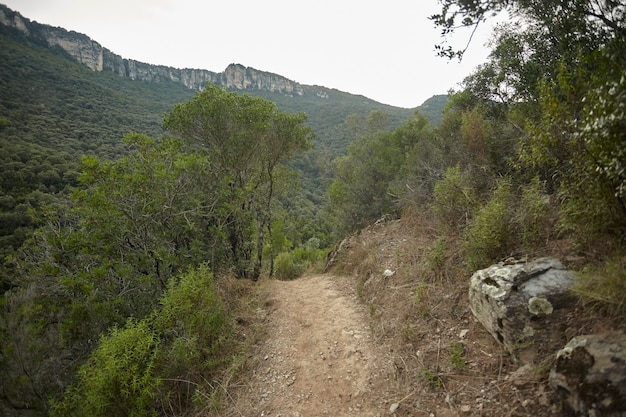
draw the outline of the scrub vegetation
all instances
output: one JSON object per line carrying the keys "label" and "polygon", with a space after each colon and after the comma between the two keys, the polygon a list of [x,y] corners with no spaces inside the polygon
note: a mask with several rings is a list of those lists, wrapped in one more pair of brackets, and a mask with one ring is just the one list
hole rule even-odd
{"label": "scrub vegetation", "polygon": [[[626,207],[626,35],[623,3],[616,1],[543,1],[538,8],[532,0],[443,0],[441,13],[430,18],[448,35],[459,26],[476,26],[494,13],[510,13],[511,19],[495,31],[490,58],[446,98],[442,114],[428,117],[417,111],[353,107],[359,111],[324,126],[323,106],[296,102],[300,108],[285,109],[288,99],[227,91],[212,85],[195,94],[176,84],[136,82],[89,70],[4,28],[0,34],[0,204],[1,226],[0,407],[2,415],[109,416],[185,415],[218,411],[233,378],[244,366],[248,349],[259,335],[254,318],[259,277],[293,279],[323,264],[334,245],[381,222],[399,219],[406,234],[419,233],[420,252],[396,251],[397,275],[423,277],[405,308],[423,318],[434,315],[438,306],[459,304],[434,298],[435,286],[458,282],[474,270],[509,257],[559,256],[571,268],[581,271],[577,293],[586,312],[609,322],[624,322]],[[358,247],[338,263],[337,271],[361,276],[356,292],[370,307],[374,330],[385,312],[369,298],[373,289],[366,277],[381,268],[378,248]],[[463,344],[449,344],[447,359],[455,370],[463,373],[469,360]],[[438,371],[422,365],[420,375],[436,390],[445,383]],[[402,323],[405,343],[417,336],[409,314]],[[442,43],[439,54],[453,58],[463,55]],[[351,107],[349,97],[341,95],[343,112]]]}

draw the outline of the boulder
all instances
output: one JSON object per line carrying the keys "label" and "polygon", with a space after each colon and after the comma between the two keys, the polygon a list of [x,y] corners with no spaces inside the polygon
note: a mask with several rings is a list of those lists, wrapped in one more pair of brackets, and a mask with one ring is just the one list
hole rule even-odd
{"label": "boulder", "polygon": [[572,315],[577,299],[568,291],[576,280],[573,272],[565,269],[561,262],[553,258],[541,258],[530,262],[522,261],[509,261],[496,264],[474,273],[471,279],[469,293],[470,308],[476,318],[511,355],[514,360],[521,364],[532,364],[537,356],[541,359],[552,355],[566,343],[564,332],[566,324]]}
{"label": "boulder", "polygon": [[557,354],[556,363],[550,374],[550,384],[564,403],[576,416],[626,416],[626,334],[622,332],[610,332],[599,335],[588,335],[575,337],[561,350]]}

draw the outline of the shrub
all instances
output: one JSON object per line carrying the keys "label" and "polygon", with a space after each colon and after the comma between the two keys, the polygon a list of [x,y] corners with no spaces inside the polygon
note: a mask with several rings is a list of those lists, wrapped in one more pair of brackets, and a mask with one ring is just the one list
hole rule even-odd
{"label": "shrub", "polygon": [[553,221],[552,210],[550,202],[550,196],[546,193],[545,184],[536,177],[529,184],[522,188],[522,192],[519,206],[517,210],[516,219],[524,248],[529,251],[535,246],[543,242],[546,242],[553,231]]}
{"label": "shrub", "polygon": [[202,265],[170,281],[168,288],[161,299],[161,308],[141,321],[130,320],[123,329],[113,328],[108,336],[102,337],[98,347],[78,372],[78,381],[68,388],[63,399],[53,405],[53,416],[149,416],[158,414],[156,410],[178,408],[178,413],[183,415],[187,408],[201,400],[213,401],[220,396],[207,382],[232,352],[221,354],[230,333],[228,317],[224,309],[222,299],[213,282],[213,277],[207,265]]}
{"label": "shrub", "polygon": [[574,291],[579,297],[584,304],[609,316],[617,317],[620,316],[626,316],[626,301],[624,297],[626,293],[626,258],[608,260],[604,265],[587,270],[580,273]]}
{"label": "shrub", "polygon": [[302,263],[296,263],[295,259],[295,255],[293,253],[283,252],[278,255],[275,260],[274,267],[275,268],[274,273],[276,278],[285,280],[297,278],[299,276],[304,272],[306,268],[306,264]]}
{"label": "shrub", "polygon": [[108,336],[103,336],[98,347],[92,354],[89,360],[78,370],[78,381],[68,389],[62,401],[53,404],[52,416],[87,416],[100,417],[149,416],[154,414],[155,397],[161,381],[155,374],[156,359],[160,340],[157,334],[151,329],[147,320],[137,322],[130,319],[124,328],[113,328]]}
{"label": "shrub", "polygon": [[440,375],[436,373],[425,367],[423,367],[421,372],[423,380],[429,388],[434,389],[439,389],[444,388],[444,382]]}
{"label": "shrub", "polygon": [[440,237],[426,249],[424,262],[421,264],[423,270],[422,272],[425,278],[434,279],[442,279],[445,275],[446,265],[447,261],[446,254],[446,250],[447,242],[445,237]]}
{"label": "shrub", "polygon": [[463,344],[455,342],[450,343],[450,360],[453,368],[457,370],[461,371],[466,369],[465,352],[465,348]]}
{"label": "shrub", "polygon": [[435,184],[434,191],[434,213],[439,221],[455,230],[461,230],[467,223],[471,215],[475,202],[475,197],[471,188],[467,183],[461,172],[460,167],[456,166],[447,170],[443,179]]}
{"label": "shrub", "polygon": [[277,279],[293,279],[299,277],[308,269],[312,267],[316,267],[323,268],[322,262],[325,262],[329,250],[323,249],[319,249],[320,239],[313,237],[307,241],[305,245],[290,252],[283,252],[278,255],[274,262],[274,274]]}
{"label": "shrub", "polygon": [[160,357],[160,371],[164,377],[166,384],[162,400],[167,408],[180,407],[182,412],[193,403],[198,407],[200,401],[211,406],[219,401],[222,392],[213,388],[207,381],[212,381],[216,373],[228,359],[231,352],[226,352],[225,346],[231,333],[231,329],[221,296],[216,287],[209,266],[204,264],[183,274],[177,282],[171,281],[167,291],[161,299],[161,309],[155,317],[155,326],[163,335],[163,344]]}
{"label": "shrub", "polygon": [[428,284],[424,283],[425,282],[421,282],[417,284],[415,290],[415,294],[413,299],[414,305],[416,308],[418,313],[423,316],[427,316],[430,312],[430,307],[428,303],[428,294],[429,288]]}
{"label": "shrub", "polygon": [[561,233],[571,235],[582,249],[586,249],[599,236],[606,234],[618,235],[625,231],[624,216],[620,222],[618,214],[623,212],[611,192],[604,183],[587,178],[579,183],[569,184],[562,184],[559,192],[560,204],[558,228]]}
{"label": "shrub", "polygon": [[188,351],[185,356],[175,355],[171,358],[193,368],[197,366],[196,359],[207,357],[216,351],[228,330],[226,316],[222,300],[213,283],[213,276],[208,266],[204,264],[183,274],[178,282],[171,281],[167,291],[161,299],[161,308],[155,320],[155,327],[166,336],[168,341],[173,340],[173,353],[177,343],[186,343]]}
{"label": "shrub", "polygon": [[510,206],[512,201],[511,186],[508,181],[501,181],[495,191],[490,201],[477,212],[467,230],[467,239],[465,244],[466,260],[469,266],[473,269],[482,268],[507,255],[513,245],[515,234],[512,220],[513,216],[513,211]]}

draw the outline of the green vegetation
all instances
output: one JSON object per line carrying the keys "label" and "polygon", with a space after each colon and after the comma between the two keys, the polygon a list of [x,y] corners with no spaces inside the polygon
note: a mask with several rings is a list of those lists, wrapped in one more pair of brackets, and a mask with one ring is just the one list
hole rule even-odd
{"label": "green vegetation", "polygon": [[[557,240],[585,263],[577,291],[586,304],[609,316],[624,315],[624,237],[626,233],[626,77],[626,30],[621,3],[615,2],[563,1],[546,1],[541,9],[525,1],[445,0],[434,21],[448,34],[458,24],[472,26],[493,12],[511,11],[522,20],[498,28],[489,60],[466,78],[462,90],[451,95],[440,120],[404,109],[395,109],[332,90],[325,96],[286,97],[257,90],[255,97],[210,86],[195,94],[172,82],[143,83],[91,71],[4,28],[0,34],[0,184],[2,311],[0,318],[0,414],[13,415],[27,408],[35,415],[122,415],[198,414],[219,408],[221,380],[244,355],[246,341],[238,339],[236,313],[245,307],[245,289],[231,283],[232,277],[258,279],[263,273],[290,280],[323,261],[331,242],[378,220],[413,213],[431,228],[434,243],[423,252],[423,281],[415,287],[413,305],[419,314],[427,315],[430,283],[512,256],[551,255]],[[464,369],[464,350],[450,345],[450,359],[454,369]],[[441,376],[425,368],[422,376],[433,389],[443,387]],[[356,291],[361,298],[368,289],[362,277]],[[462,54],[443,46],[438,50],[449,57]],[[371,272],[380,268],[376,258],[364,267]],[[405,338],[411,337],[411,323],[405,322]],[[444,97],[427,104],[436,108]],[[456,264],[447,266],[452,251]],[[374,303],[370,314],[380,315]]]}
{"label": "green vegetation", "polygon": [[[334,180],[329,189],[330,212],[338,230],[349,234],[386,216],[417,215],[418,221],[432,225],[439,240],[425,251],[420,270],[425,281],[442,275],[442,263],[455,262],[445,269],[465,274],[509,257],[561,256],[579,260],[574,268],[586,265],[579,292],[586,302],[613,316],[623,314],[623,303],[613,295],[623,293],[623,264],[626,229],[626,163],[625,152],[626,112],[626,30],[623,7],[618,1],[546,1],[540,9],[525,1],[444,0],[441,13],[431,18],[447,35],[460,26],[472,27],[498,12],[511,12],[514,20],[497,28],[490,58],[465,79],[462,90],[451,95],[439,126],[424,125],[420,115],[391,130],[358,132],[345,155],[337,159]],[[439,46],[440,55],[458,57],[464,52],[451,49],[445,43]]]}
{"label": "green vegetation", "polygon": [[[119,139],[130,132],[139,132],[157,140],[165,134],[162,124],[163,116],[177,104],[190,100],[195,93],[181,84],[163,80],[156,82],[139,82],[107,72],[96,72],[76,63],[60,50],[47,48],[39,33],[44,27],[32,21],[33,31],[31,38],[0,24],[0,79],[3,87],[0,92],[0,214],[3,220],[0,234],[0,261],[17,250],[38,224],[33,211],[68,192],[69,188],[76,186],[82,155],[92,155],[104,160],[115,159],[127,153],[128,149]],[[325,191],[332,180],[331,161],[335,156],[345,153],[347,145],[353,138],[343,122],[348,118],[364,119],[373,109],[389,114],[391,126],[397,126],[412,116],[413,110],[398,108],[381,104],[367,98],[320,87],[305,87],[306,95],[293,97],[260,90],[250,90],[245,92],[273,101],[281,111],[291,113],[307,112],[307,123],[315,132],[315,147],[293,158],[288,165],[300,173],[298,180],[302,188],[289,190],[289,199],[281,198],[283,208],[288,215],[284,228],[294,246],[303,245],[312,237],[320,238],[324,246],[332,245],[331,226],[319,208],[325,203]],[[447,97],[438,96],[428,103],[428,113],[435,121]]]}
{"label": "green vegetation", "polygon": [[479,269],[506,257],[510,254],[515,243],[513,229],[511,203],[511,187],[508,182],[504,181],[498,184],[493,195],[475,214],[467,230],[466,250],[468,266],[473,269]]}
{"label": "green vegetation", "polygon": [[611,316],[621,317],[626,315],[626,303],[624,296],[626,289],[626,260],[623,258],[611,258],[599,265],[593,265],[588,267],[581,271],[577,285],[573,290],[578,294],[585,305],[597,310],[604,314]]}
{"label": "green vegetation", "polygon": [[96,73],[44,47],[32,43],[19,34],[0,26],[0,113],[0,215],[3,219],[0,234],[0,265],[4,263],[4,258],[17,250],[39,224],[33,211],[66,197],[70,188],[77,185],[81,156],[89,154],[104,159],[112,159],[127,153],[127,148],[119,139],[131,132],[140,132],[156,138],[163,134],[162,115],[177,103],[187,101],[193,96],[193,92],[180,85],[172,83],[149,83],[137,82],[107,73]]}
{"label": "green vegetation", "polygon": [[464,358],[465,354],[465,348],[462,343],[454,342],[450,344],[450,359],[453,369],[461,371],[465,370],[467,365]]}
{"label": "green vegetation", "polygon": [[[2,403],[3,410],[27,406],[42,413],[66,390],[64,399],[55,402],[59,415],[150,415],[161,409],[213,407],[220,396],[208,382],[236,359],[237,345],[229,345],[229,351],[221,351],[225,343],[233,343],[219,296],[212,289],[213,275],[258,278],[262,269],[271,268],[261,255],[272,246],[271,229],[277,198],[289,188],[284,185],[292,176],[286,164],[290,157],[310,146],[311,130],[303,125],[306,116],[279,112],[273,103],[210,86],[187,103],[176,106],[166,118],[165,126],[181,138],[162,138],[159,142],[137,132],[124,136],[125,154],[116,160],[102,160],[94,156],[83,157],[77,184],[66,198],[58,197],[35,213],[39,226],[5,264],[13,272],[6,280],[9,288],[3,293],[1,331],[2,349],[1,364],[5,374],[0,387],[6,398],[18,398],[20,403]],[[310,248],[317,255],[319,241]],[[198,271],[180,275],[189,269]]]}
{"label": "green vegetation", "polygon": [[[191,146],[200,148],[207,156],[210,166],[208,170],[213,177],[208,184],[211,188],[216,186],[214,202],[224,198],[221,220],[230,250],[229,264],[234,266],[236,276],[258,279],[261,273],[265,231],[271,236],[273,206],[277,197],[287,192],[290,175],[283,163],[311,146],[312,134],[310,128],[302,126],[307,117],[304,113],[288,114],[279,112],[275,104],[258,97],[246,95],[241,96],[210,85],[187,103],[177,105],[165,119],[164,127],[179,136]],[[256,260],[251,267],[254,248],[252,230],[256,226]]]}
{"label": "green vegetation", "polygon": [[323,248],[319,248],[319,239],[312,238],[301,248],[297,248],[291,251],[279,253],[274,263],[274,276],[279,279],[287,280],[296,278],[300,276],[305,272],[309,270],[321,270],[323,266],[322,262],[326,260],[328,250]]}
{"label": "green vegetation", "polygon": [[440,376],[429,369],[425,367],[422,370],[422,378],[428,387],[434,390],[438,390],[439,389],[444,388],[444,381]]}
{"label": "green vegetation", "polygon": [[200,408],[216,406],[222,393],[208,382],[209,378],[215,377],[221,361],[230,361],[229,330],[233,321],[224,310],[224,304],[215,286],[212,275],[206,265],[202,265],[185,273],[176,281],[172,281],[161,299],[161,306],[150,315],[139,321],[130,318],[123,328],[114,327],[106,336],[102,336],[97,347],[77,372],[77,381],[68,388],[62,400],[53,404],[52,416],[142,416],[155,415],[157,410],[167,409],[182,412],[193,404],[201,404]]}

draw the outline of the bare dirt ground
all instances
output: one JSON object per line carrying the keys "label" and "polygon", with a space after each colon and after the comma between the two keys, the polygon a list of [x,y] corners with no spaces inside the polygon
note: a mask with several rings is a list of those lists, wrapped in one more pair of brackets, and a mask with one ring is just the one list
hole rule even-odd
{"label": "bare dirt ground", "polygon": [[386,415],[393,404],[401,399],[394,388],[393,370],[383,348],[373,340],[364,306],[359,303],[346,280],[329,275],[310,275],[293,281],[268,280],[264,283],[266,296],[265,307],[258,312],[266,318],[265,341],[256,346],[251,363],[256,364],[246,388],[238,390],[235,409],[230,410],[231,415],[252,416],[300,417],[319,416],[377,416]]}
{"label": "bare dirt ground", "polygon": [[[547,352],[529,367],[521,367],[511,359],[473,316],[468,304],[468,282],[471,272],[463,269],[459,248],[452,244],[444,245],[445,262],[438,261],[437,231],[429,229],[426,222],[394,221],[370,226],[345,241],[334,265],[327,274],[310,274],[292,281],[281,281],[264,278],[258,284],[260,305],[252,322],[259,323],[256,341],[235,382],[228,386],[228,399],[219,416],[272,416],[279,417],[352,416],[425,416],[534,417],[566,415],[548,384],[548,373],[554,362],[555,352]],[[580,315],[577,321],[572,322],[564,339],[592,331],[602,322],[591,315]],[[557,254],[563,259],[568,253],[555,246],[536,256]]]}

